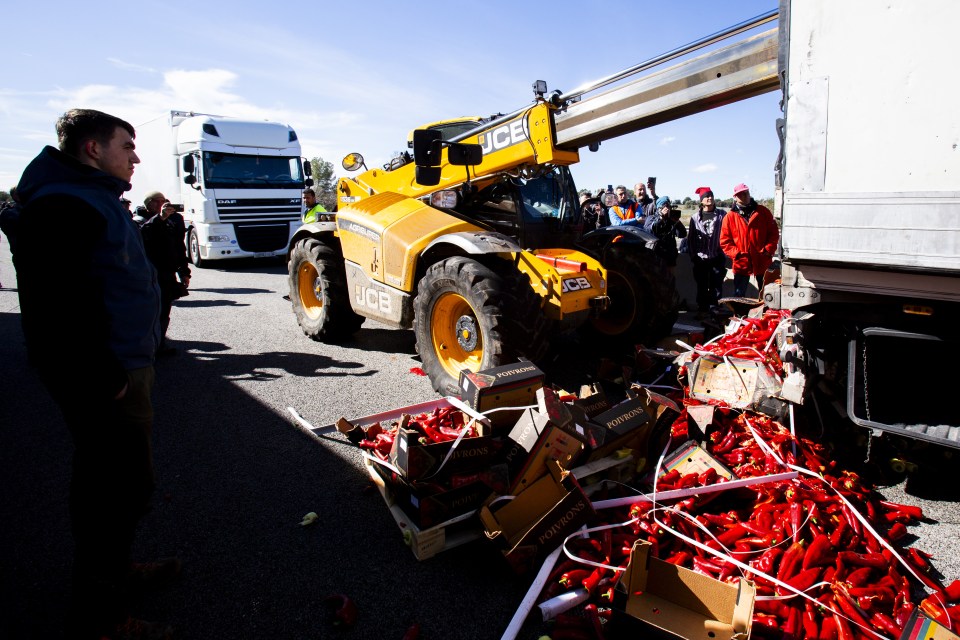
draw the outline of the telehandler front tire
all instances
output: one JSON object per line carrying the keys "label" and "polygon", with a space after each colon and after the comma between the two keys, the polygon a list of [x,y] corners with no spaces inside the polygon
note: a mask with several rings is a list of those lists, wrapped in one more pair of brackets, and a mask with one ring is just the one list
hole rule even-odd
{"label": "telehandler front tire", "polygon": [[667,336],[678,316],[679,306],[679,295],[676,290],[674,276],[653,251],[631,243],[620,246],[614,245],[607,250],[603,262],[608,271],[608,293],[611,299],[611,306],[599,317],[591,320],[587,332],[605,340],[624,344],[655,341]]}
{"label": "telehandler front tire", "polygon": [[414,328],[417,348],[424,369],[436,391],[444,395],[457,395],[459,388],[459,375],[461,370],[477,371],[514,362],[523,357],[535,361],[543,356],[547,348],[548,324],[540,306],[540,298],[530,286],[527,277],[512,271],[512,265],[499,269],[469,258],[457,256],[449,258],[431,266],[419,283],[415,302]]}
{"label": "telehandler front tire", "polygon": [[340,252],[314,238],[305,238],[292,247],[288,268],[288,278],[291,304],[298,323],[305,334],[315,340],[325,342],[337,342],[354,334],[364,322],[364,318],[353,311],[350,305],[343,260]]}

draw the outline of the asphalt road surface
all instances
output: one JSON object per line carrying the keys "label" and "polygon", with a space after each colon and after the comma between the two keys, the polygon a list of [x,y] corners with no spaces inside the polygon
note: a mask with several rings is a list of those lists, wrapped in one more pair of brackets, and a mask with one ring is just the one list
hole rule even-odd
{"label": "asphalt road surface", "polygon": [[[155,449],[158,485],[152,512],[143,520],[134,550],[138,560],[177,554],[185,563],[182,581],[137,602],[137,616],[174,623],[183,639],[401,638],[412,621],[422,625],[422,638],[499,639],[526,592],[530,577],[515,576],[494,548],[482,540],[418,562],[404,542],[379,493],[373,490],[356,450],[337,437],[321,440],[298,429],[287,408],[292,407],[315,426],[437,398],[427,379],[410,372],[419,365],[410,331],[396,330],[368,321],[352,341],[339,347],[317,343],[302,335],[289,307],[285,269],[280,263],[257,261],[194,269],[191,295],[175,304],[169,335],[181,354],[157,362]],[[68,592],[72,550],[66,504],[71,448],[62,420],[25,360],[14,273],[5,241],[0,250],[0,392],[0,639],[60,638]],[[947,580],[960,578],[960,512],[953,497],[931,500],[905,494],[902,483],[883,490],[888,498],[922,505],[931,522],[911,529]],[[349,594],[359,606],[359,622],[351,631],[333,631],[322,598],[335,593]],[[72,310],[56,307],[56,291],[51,291],[51,312],[63,316],[63,331],[69,331]],[[589,381],[590,369],[573,364],[563,369],[571,380]],[[319,513],[318,525],[299,527],[303,514]],[[944,483],[957,487],[950,468],[944,468]],[[63,281],[54,286],[72,286],[66,264]],[[533,638],[536,625],[528,624],[524,634]]]}

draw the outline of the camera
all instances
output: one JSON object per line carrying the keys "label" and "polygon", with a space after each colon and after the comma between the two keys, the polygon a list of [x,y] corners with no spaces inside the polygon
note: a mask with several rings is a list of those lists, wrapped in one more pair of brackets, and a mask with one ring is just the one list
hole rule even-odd
{"label": "camera", "polygon": [[184,205],[180,204],[174,204],[169,202],[165,202],[163,206],[164,208],[169,207],[167,206],[172,207],[175,212],[181,212],[181,214],[184,210]]}
{"label": "camera", "polygon": [[655,177],[648,177],[647,181],[647,185],[650,186],[655,186],[656,184],[657,178]]}
{"label": "camera", "polygon": [[671,220],[678,221],[681,219],[681,209],[671,208],[670,211],[669,217]]}

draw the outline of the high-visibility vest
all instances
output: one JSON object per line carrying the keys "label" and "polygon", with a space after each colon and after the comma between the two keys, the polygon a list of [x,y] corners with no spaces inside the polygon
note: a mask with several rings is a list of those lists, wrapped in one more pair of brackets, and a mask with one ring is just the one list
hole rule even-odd
{"label": "high-visibility vest", "polygon": [[318,218],[318,214],[327,212],[325,208],[318,202],[318,203],[304,214],[303,219],[304,224],[316,222]]}

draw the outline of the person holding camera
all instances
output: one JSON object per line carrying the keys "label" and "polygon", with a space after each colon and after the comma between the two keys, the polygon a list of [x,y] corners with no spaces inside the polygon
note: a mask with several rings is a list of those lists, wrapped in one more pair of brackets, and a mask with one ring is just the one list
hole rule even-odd
{"label": "person holding camera", "polygon": [[681,213],[679,209],[672,209],[669,196],[661,196],[656,201],[656,213],[648,218],[644,228],[658,238],[655,252],[669,268],[672,273],[675,269],[678,256],[677,238],[685,238],[688,233],[680,221]]}
{"label": "person holding camera", "polygon": [[148,212],[148,217],[141,227],[141,231],[147,256],[156,269],[161,296],[161,342],[156,356],[168,356],[176,354],[176,349],[168,344],[165,337],[169,324],[173,300],[187,296],[191,273],[184,243],[186,232],[184,218],[161,192],[153,192],[144,199]]}

